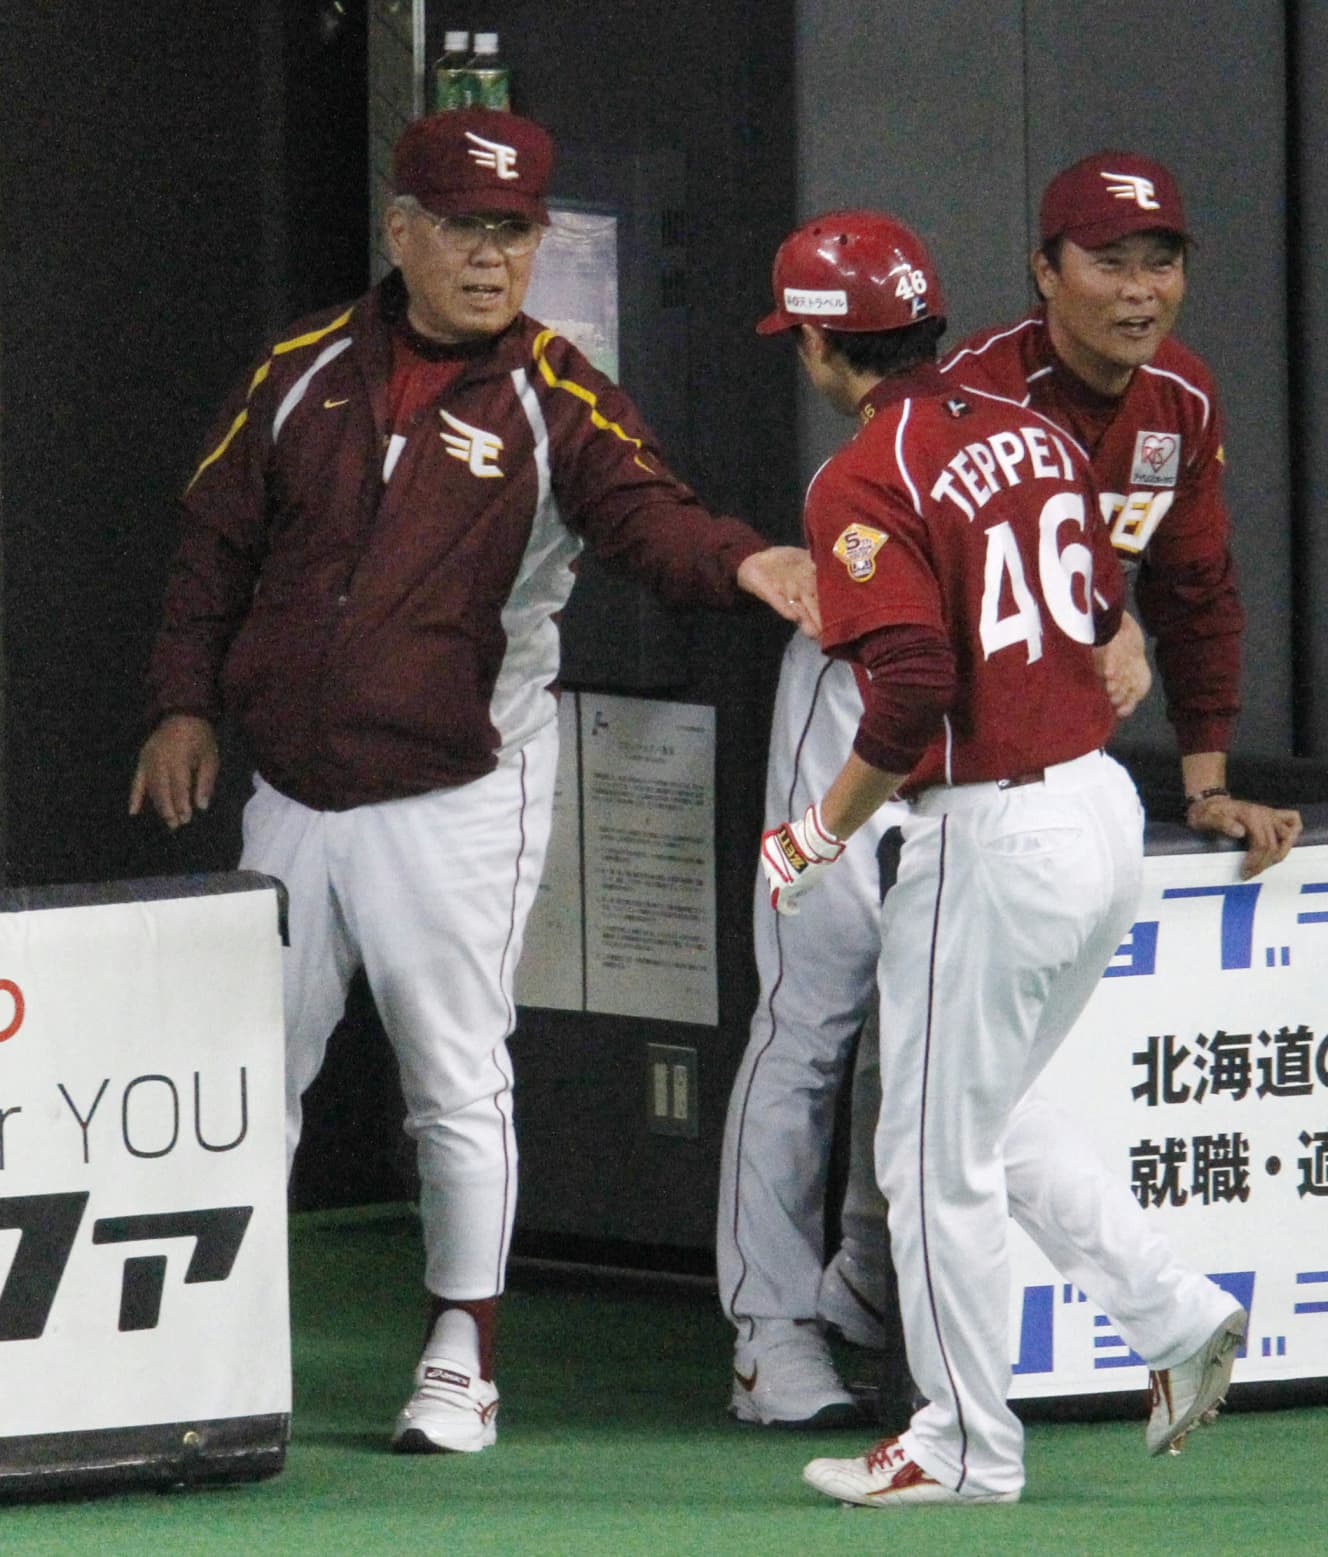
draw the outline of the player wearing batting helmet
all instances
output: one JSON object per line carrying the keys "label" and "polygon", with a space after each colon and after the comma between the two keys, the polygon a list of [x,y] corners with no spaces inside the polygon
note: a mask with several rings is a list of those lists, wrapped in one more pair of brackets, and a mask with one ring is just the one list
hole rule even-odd
{"label": "player wearing batting helmet", "polygon": [[[1097,151],[1061,170],[1048,183],[1039,206],[1039,245],[1030,259],[1040,304],[1019,321],[979,331],[940,363],[946,378],[1032,405],[1070,432],[1089,453],[1114,548],[1133,580],[1135,602],[1153,645],[1181,758],[1185,820],[1191,828],[1244,841],[1242,875],[1247,879],[1284,859],[1303,830],[1300,813],[1237,798],[1227,788],[1227,757],[1240,705],[1240,660],[1244,619],[1230,546],[1231,522],[1224,491],[1225,457],[1220,396],[1207,365],[1172,334],[1186,293],[1191,232],[1178,183],[1167,166],[1135,151]],[[853,1261],[853,1250],[884,1248],[865,1142],[855,1124],[843,1218],[846,1243],[823,1276],[823,1291],[836,1292],[853,1279],[874,1304],[890,1291],[886,1277]],[[1129,712],[1151,682],[1139,628],[1127,614],[1117,638],[1101,652],[1106,686],[1119,713]],[[877,1074],[866,1045],[854,1088],[853,1118],[872,1117],[878,1090]]]}
{"label": "player wearing batting helmet", "polygon": [[[1133,1197],[1081,1151],[1060,1110],[1035,1094],[1032,1084],[1078,1016],[1133,918],[1142,867],[1142,813],[1129,775],[1102,750],[1116,719],[1093,656],[1119,629],[1125,591],[1086,458],[1074,439],[1038,412],[977,390],[957,391],[936,368],[936,273],[919,238],[892,216],[853,211],[814,219],[786,241],[776,273],[775,309],[758,328],[794,331],[805,373],[828,402],[857,416],[858,431],[812,480],[804,513],[821,603],[823,649],[864,673],[863,716],[827,790],[763,837],[761,859],[774,911],[786,915],[839,867],[852,836],[891,798],[907,799],[899,873],[882,909],[879,995],[882,1069],[890,1081],[875,1140],[878,1186],[888,1202],[910,1368],[925,1399],[904,1430],[857,1458],[813,1460],[803,1475],[827,1495],[873,1507],[1016,1501],[1023,1485],[1022,1431],[1009,1406],[1007,1216],[1011,1213],[1167,1381],[1167,1400],[1150,1422],[1150,1448],[1163,1449],[1221,1399],[1246,1314],[1209,1280],[1179,1267],[1159,1239],[1121,1207]],[[1141,1270],[1165,1284],[1175,1322],[1164,1337],[1139,1289]],[[836,330],[834,319],[870,323]]]}
{"label": "player wearing batting helmet", "polygon": [[[807,901],[796,919],[772,916],[764,878],[757,872],[753,936],[761,988],[746,1051],[732,1090],[721,1157],[716,1246],[721,1302],[736,1331],[730,1413],[745,1424],[809,1428],[861,1427],[865,1416],[836,1371],[822,1323],[829,1320],[845,1339],[873,1353],[889,1348],[896,1376],[903,1371],[897,1320],[883,1312],[889,1284],[880,1208],[868,1159],[857,1176],[868,1184],[860,1237],[850,1216],[843,1221],[845,1257],[824,1281],[824,1200],[836,1096],[848,1073],[859,1033],[874,1017],[881,889],[877,852],[883,836],[903,818],[904,806],[887,803],[856,832],[825,888]],[[938,278],[913,234],[875,211],[831,212],[793,233],[778,251],[772,271],[776,308],[757,327],[761,333],[791,332],[799,321],[820,322],[850,349],[855,341],[892,359],[901,348],[931,356],[943,327],[944,302]],[[826,658],[815,641],[795,638],[785,648],[773,718],[764,808],[769,829],[822,794],[837,771],[863,712],[851,663]],[[877,1088],[861,1091],[872,1113],[853,1134],[869,1144],[875,1120]],[[894,1394],[911,1396],[906,1378],[896,1377]],[[874,1037],[860,1051],[875,1055]]]}
{"label": "player wearing batting helmet", "polygon": [[[940,362],[947,379],[1033,406],[1070,433],[1090,455],[1103,515],[1122,566],[1133,574],[1135,603],[1154,644],[1169,716],[1180,748],[1186,822],[1193,828],[1245,841],[1242,873],[1247,879],[1285,858],[1302,831],[1299,813],[1233,797],[1226,786],[1227,755],[1239,709],[1240,651],[1244,621],[1230,548],[1221,409],[1217,388],[1205,363],[1172,335],[1186,291],[1190,229],[1177,181],[1166,166],[1135,151],[1107,150],[1080,159],[1051,178],[1039,204],[1039,245],[1030,259],[1040,303],[1021,320],[976,332]],[[854,1080],[853,1141],[843,1215],[845,1241],[822,1278],[823,1299],[852,1283],[875,1305],[889,1293],[888,1275],[880,1270],[882,1208],[872,1188],[869,1151],[856,1120],[875,1116],[879,1086],[869,1042],[865,1043]],[[1152,682],[1141,632],[1128,613],[1116,638],[1100,652],[1105,684],[1119,715],[1130,713]]]}

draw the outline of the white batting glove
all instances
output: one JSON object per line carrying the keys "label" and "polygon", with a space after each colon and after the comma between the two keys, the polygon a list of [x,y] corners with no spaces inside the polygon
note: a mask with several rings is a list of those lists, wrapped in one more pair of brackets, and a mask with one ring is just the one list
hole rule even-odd
{"label": "white batting glove", "polygon": [[795,916],[799,913],[797,898],[816,885],[824,873],[844,852],[845,842],[836,837],[823,823],[818,802],[807,807],[802,819],[788,821],[762,834],[761,863],[771,890],[771,905],[780,915]]}

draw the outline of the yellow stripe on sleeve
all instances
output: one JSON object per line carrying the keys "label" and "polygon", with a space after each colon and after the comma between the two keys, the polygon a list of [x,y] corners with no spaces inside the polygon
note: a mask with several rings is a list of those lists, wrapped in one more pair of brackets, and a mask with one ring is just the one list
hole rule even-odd
{"label": "yellow stripe on sleeve", "polygon": [[552,388],[565,390],[588,405],[592,424],[599,429],[608,431],[637,450],[633,463],[651,474],[656,474],[656,470],[643,459],[643,440],[631,436],[618,424],[607,419],[598,409],[598,398],[595,393],[573,381],[557,377],[545,355],[545,348],[558,332],[547,328],[537,336],[532,347],[532,354],[546,383]]}
{"label": "yellow stripe on sleeve", "polygon": [[185,489],[186,496],[205,470],[224,455],[229,446],[248,420],[248,412],[247,408],[237,415],[220,444],[203,459]]}
{"label": "yellow stripe on sleeve", "polygon": [[315,344],[347,323],[353,310],[348,308],[344,313],[322,328],[275,344],[268,359],[256,370],[246,393],[246,407],[236,417],[219,445],[202,460],[185,489],[186,495],[208,467],[222,458],[248,420],[248,404],[257,388],[268,378],[274,358],[307,345]]}
{"label": "yellow stripe on sleeve", "polygon": [[[275,357],[307,345],[315,344],[344,325],[350,319],[353,308],[348,308],[344,313],[320,329],[278,343],[273,347],[271,356]],[[258,372],[264,375],[271,359]],[[254,381],[259,382],[258,374]]]}

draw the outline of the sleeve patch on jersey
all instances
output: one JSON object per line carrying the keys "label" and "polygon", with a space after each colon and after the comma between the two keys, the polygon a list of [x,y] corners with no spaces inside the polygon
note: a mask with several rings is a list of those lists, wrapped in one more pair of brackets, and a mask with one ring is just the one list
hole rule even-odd
{"label": "sleeve patch on jersey", "polygon": [[847,527],[834,543],[833,552],[845,565],[850,577],[857,582],[864,582],[872,578],[876,570],[876,556],[889,538],[885,533],[860,524],[854,523]]}

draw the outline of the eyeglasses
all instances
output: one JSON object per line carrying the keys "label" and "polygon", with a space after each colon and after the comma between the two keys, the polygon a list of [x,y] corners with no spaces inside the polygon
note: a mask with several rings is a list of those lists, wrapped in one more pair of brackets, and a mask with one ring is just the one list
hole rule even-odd
{"label": "eyeglasses", "polygon": [[445,251],[456,256],[468,256],[487,241],[492,241],[506,255],[513,258],[525,256],[537,247],[541,235],[540,224],[528,219],[514,217],[492,220],[469,214],[437,217],[422,211]]}

